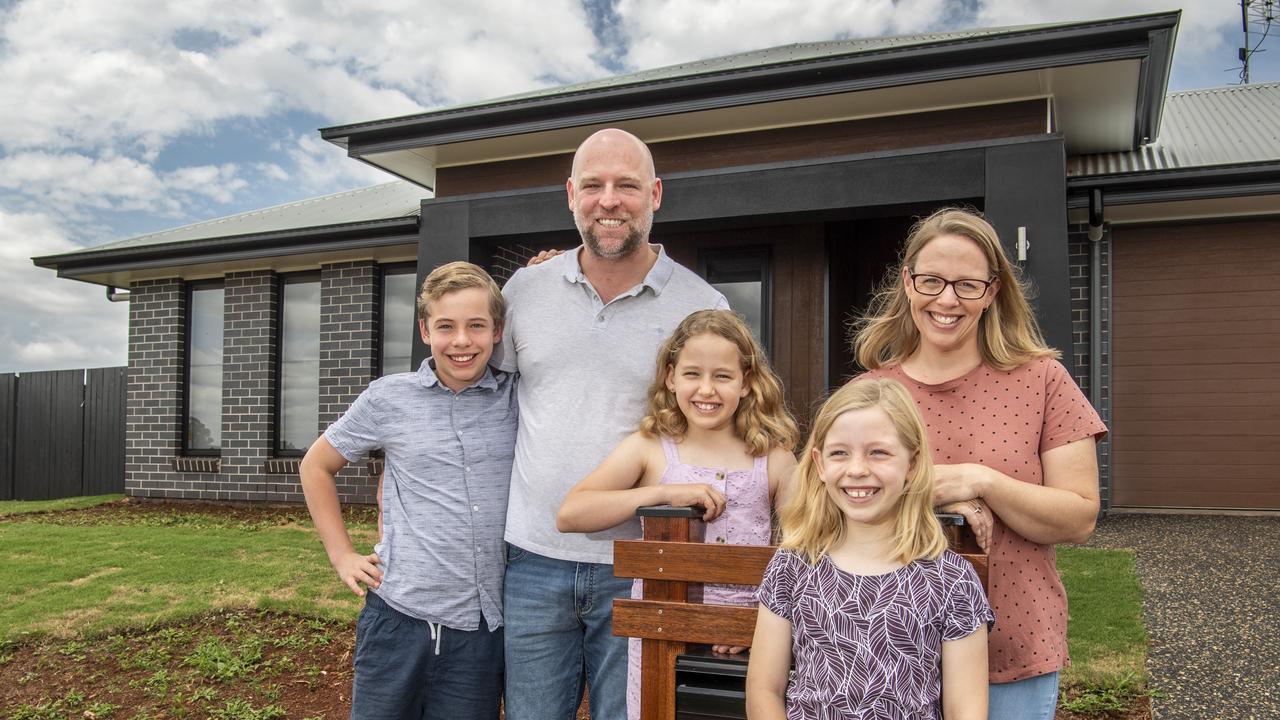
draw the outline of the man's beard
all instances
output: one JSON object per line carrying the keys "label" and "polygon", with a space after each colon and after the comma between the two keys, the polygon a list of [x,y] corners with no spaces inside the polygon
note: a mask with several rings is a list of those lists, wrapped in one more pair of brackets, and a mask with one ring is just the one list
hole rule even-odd
{"label": "man's beard", "polygon": [[628,225],[629,231],[623,240],[619,243],[610,247],[604,247],[596,235],[594,221],[590,220],[583,221],[574,217],[583,241],[589,251],[598,257],[607,260],[617,260],[629,257],[637,252],[643,245],[647,243],[652,221],[652,214],[645,218],[638,218],[635,222]]}

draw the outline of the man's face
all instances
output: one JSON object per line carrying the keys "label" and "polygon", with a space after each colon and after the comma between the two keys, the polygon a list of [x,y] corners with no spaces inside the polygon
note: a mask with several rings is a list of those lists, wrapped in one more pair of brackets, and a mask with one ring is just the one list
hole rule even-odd
{"label": "man's face", "polygon": [[588,250],[600,258],[610,260],[629,257],[648,241],[654,213],[661,203],[661,181],[653,176],[651,161],[637,140],[622,133],[612,134],[603,133],[588,140],[580,149],[575,160],[575,171],[567,186],[570,208],[574,215],[576,225]]}

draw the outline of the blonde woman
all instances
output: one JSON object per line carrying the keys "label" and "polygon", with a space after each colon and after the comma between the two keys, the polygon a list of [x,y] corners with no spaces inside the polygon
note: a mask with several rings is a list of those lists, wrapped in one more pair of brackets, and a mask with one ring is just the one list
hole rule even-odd
{"label": "blonde woman", "polygon": [[1060,669],[1067,663],[1065,592],[1056,571],[1054,544],[1085,541],[1093,530],[1100,503],[1095,443],[1107,430],[1058,358],[1060,353],[1045,344],[1017,274],[991,225],[975,212],[947,207],[918,222],[908,237],[901,259],[857,328],[853,348],[868,377],[900,380],[915,400],[926,423],[937,477],[933,504],[966,514],[990,554],[989,591],[997,622],[990,639],[990,718],[1029,720],[1054,717]]}
{"label": "blonde woman", "polygon": [[[782,512],[783,542],[768,567],[759,589],[760,606],[747,679],[748,716],[754,720],[826,718],[899,718],[981,720],[987,716],[986,641],[991,612],[973,567],[949,549],[932,511],[934,481],[926,434],[914,402],[901,385],[893,380],[862,380],[842,387],[822,406],[794,477],[791,495]],[[794,677],[788,672],[794,657]]]}

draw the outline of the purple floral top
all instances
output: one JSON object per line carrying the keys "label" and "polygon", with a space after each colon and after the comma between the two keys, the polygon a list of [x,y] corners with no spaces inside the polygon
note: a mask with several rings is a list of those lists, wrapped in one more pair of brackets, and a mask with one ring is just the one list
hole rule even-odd
{"label": "purple floral top", "polygon": [[813,566],[795,552],[780,549],[769,563],[757,596],[767,609],[792,623],[792,651],[795,669],[785,695],[788,720],[925,719],[941,718],[941,642],[964,638],[994,619],[976,573],[967,561],[949,550],[936,560],[920,560],[884,575],[858,576],[841,570],[825,555]]}

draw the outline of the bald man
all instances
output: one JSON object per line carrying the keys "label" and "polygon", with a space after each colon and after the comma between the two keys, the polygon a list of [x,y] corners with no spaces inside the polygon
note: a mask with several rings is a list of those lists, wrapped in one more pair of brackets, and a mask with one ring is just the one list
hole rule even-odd
{"label": "bald man", "polygon": [[504,593],[506,657],[506,716],[508,720],[573,720],[585,683],[589,684],[592,720],[622,720],[626,717],[627,641],[611,634],[612,599],[629,596],[631,581],[613,577],[612,540],[638,537],[638,522],[594,534],[561,534],[555,528],[555,514],[569,489],[593,470],[620,441],[638,427],[659,346],[687,314],[700,309],[729,307],[725,298],[694,273],[672,261],[661,246],[649,243],[654,213],[661,205],[663,189],[648,148],[637,137],[618,129],[606,129],[589,136],[577,150],[566,186],[569,206],[584,244],[544,263],[517,271],[503,290],[509,305],[500,360],[502,370],[519,371],[519,423],[506,524],[508,559]]}

